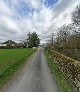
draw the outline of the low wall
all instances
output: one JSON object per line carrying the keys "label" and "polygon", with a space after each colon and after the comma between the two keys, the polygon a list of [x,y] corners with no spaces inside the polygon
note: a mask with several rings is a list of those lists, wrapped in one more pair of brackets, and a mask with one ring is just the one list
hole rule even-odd
{"label": "low wall", "polygon": [[75,92],[80,92],[80,62],[66,56],[55,51],[53,51],[49,50],[48,52],[51,56],[51,58],[55,59],[55,63],[57,63],[58,64],[60,69],[64,75],[67,80],[71,83],[74,88]]}

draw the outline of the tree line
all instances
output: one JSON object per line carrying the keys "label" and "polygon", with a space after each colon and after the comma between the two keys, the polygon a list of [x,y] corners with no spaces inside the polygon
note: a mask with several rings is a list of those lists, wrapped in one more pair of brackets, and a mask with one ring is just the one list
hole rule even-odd
{"label": "tree line", "polygon": [[40,39],[37,33],[35,32],[31,33],[29,32],[26,37],[26,39],[21,41],[21,42],[18,43],[12,40],[9,40],[2,43],[0,43],[0,49],[4,49],[17,48],[27,48],[38,47],[40,43]]}
{"label": "tree line", "polygon": [[66,55],[77,60],[80,60],[80,5],[78,5],[72,14],[72,23],[68,25],[63,25],[62,27],[58,28],[57,33],[57,35],[53,40],[53,36],[51,39],[48,43],[47,46],[52,49],[54,49],[54,50]]}

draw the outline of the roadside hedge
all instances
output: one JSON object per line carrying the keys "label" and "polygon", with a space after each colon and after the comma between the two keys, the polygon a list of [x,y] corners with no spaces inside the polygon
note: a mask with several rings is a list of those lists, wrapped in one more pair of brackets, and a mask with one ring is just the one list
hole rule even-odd
{"label": "roadside hedge", "polygon": [[69,82],[70,82],[73,87],[75,91],[76,92],[80,92],[80,62],[73,59],[64,55],[52,50],[48,50],[48,52],[51,56],[52,59],[55,59],[55,63],[57,63],[58,64],[60,69],[64,76],[68,81]]}

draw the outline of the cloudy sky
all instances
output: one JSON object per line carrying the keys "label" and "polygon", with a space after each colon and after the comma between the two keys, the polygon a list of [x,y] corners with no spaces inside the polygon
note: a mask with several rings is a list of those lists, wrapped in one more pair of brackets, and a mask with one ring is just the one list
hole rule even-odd
{"label": "cloudy sky", "polygon": [[63,25],[63,24],[67,24],[71,23],[71,14],[74,10],[77,5],[79,4],[80,0],[0,0],[0,42],[11,39],[12,40],[17,41],[21,40],[25,38],[28,32],[31,32],[36,31],[40,37],[41,41],[41,42],[45,42],[45,38],[47,38],[51,33],[56,32],[57,28]]}

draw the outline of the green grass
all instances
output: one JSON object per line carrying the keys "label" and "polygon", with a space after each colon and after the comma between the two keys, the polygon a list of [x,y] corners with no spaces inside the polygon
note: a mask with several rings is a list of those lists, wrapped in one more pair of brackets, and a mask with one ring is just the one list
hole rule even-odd
{"label": "green grass", "polygon": [[67,82],[69,81],[65,80],[63,75],[60,70],[58,65],[56,64],[54,60],[51,59],[49,53],[48,55],[47,51],[45,51],[46,59],[47,57],[48,64],[53,75],[54,73],[55,77],[55,78],[57,82],[57,84],[60,90],[60,92],[74,92],[72,86]]}
{"label": "green grass", "polygon": [[0,49],[0,87],[4,85],[9,78],[21,67],[25,62],[26,64],[26,60],[32,55],[32,53],[36,51],[36,50],[31,49],[27,48],[28,49]]}

